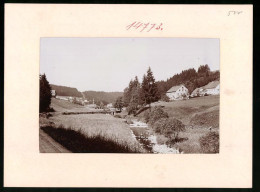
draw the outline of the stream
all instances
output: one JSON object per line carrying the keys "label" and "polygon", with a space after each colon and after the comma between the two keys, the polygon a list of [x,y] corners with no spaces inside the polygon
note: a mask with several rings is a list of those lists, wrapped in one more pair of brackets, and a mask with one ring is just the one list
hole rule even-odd
{"label": "stream", "polygon": [[153,135],[149,128],[147,124],[139,121],[134,121],[132,122],[134,123],[130,124],[130,128],[132,131],[133,135],[136,139],[142,146],[142,147],[148,151],[148,153],[171,154],[179,154],[180,152],[176,149],[168,147],[166,144],[162,145],[157,143],[157,140],[155,135]]}

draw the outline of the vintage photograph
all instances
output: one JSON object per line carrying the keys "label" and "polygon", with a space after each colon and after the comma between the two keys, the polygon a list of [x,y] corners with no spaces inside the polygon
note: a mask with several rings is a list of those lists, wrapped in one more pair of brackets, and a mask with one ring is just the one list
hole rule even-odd
{"label": "vintage photograph", "polygon": [[215,38],[60,38],[40,38],[39,111],[39,153],[139,153],[172,154],[219,153],[220,69],[220,40]]}

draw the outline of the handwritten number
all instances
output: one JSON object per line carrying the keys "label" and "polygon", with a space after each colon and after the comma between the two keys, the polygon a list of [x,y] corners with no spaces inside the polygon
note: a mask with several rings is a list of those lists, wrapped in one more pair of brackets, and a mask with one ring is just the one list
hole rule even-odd
{"label": "handwritten number", "polygon": [[242,13],[244,11],[229,11],[228,14],[228,16],[233,15],[238,15]]}
{"label": "handwritten number", "polygon": [[162,26],[163,24],[164,23],[160,23],[160,25],[158,25],[154,23],[155,24],[151,24],[148,22],[149,23],[136,22],[136,21],[130,24],[131,25],[126,26],[126,30],[133,29],[138,30],[136,29],[140,28],[140,31],[138,32],[142,32],[146,29],[147,32],[150,32],[152,29],[157,30],[163,30]]}
{"label": "handwritten number", "polygon": [[131,24],[126,27],[128,31],[132,26],[135,26],[133,25],[137,22],[135,22]]}

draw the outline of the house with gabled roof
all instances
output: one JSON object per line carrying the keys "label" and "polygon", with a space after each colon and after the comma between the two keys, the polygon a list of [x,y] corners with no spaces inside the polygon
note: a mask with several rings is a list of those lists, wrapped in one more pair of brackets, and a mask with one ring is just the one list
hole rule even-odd
{"label": "house with gabled roof", "polygon": [[190,96],[192,97],[196,97],[201,96],[201,94],[203,90],[202,88],[197,88],[194,90],[193,91]]}
{"label": "house with gabled roof", "polygon": [[169,89],[166,93],[166,94],[169,98],[171,100],[181,100],[185,98],[188,98],[189,94],[188,89],[182,84],[180,85],[174,86]]}
{"label": "house with gabled roof", "polygon": [[213,81],[211,82],[206,85],[202,87],[204,94],[205,96],[205,94],[210,95],[219,95],[220,93],[220,82],[218,81]]}

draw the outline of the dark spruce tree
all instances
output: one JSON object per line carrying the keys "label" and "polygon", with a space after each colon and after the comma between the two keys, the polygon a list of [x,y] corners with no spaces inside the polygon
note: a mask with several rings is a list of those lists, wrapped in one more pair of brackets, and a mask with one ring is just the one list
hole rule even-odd
{"label": "dark spruce tree", "polygon": [[118,97],[115,102],[114,107],[121,112],[124,105],[123,100],[123,98],[122,97]]}
{"label": "dark spruce tree", "polygon": [[41,75],[40,76],[40,112],[45,112],[49,110],[51,101],[52,94],[51,93],[51,87],[47,79],[45,74]]}
{"label": "dark spruce tree", "polygon": [[139,107],[140,101],[139,96],[140,90],[140,86],[141,88],[139,81],[138,82],[138,78],[137,75],[132,83],[132,86],[130,96],[130,100],[129,104],[127,108],[128,114],[135,114]]}
{"label": "dark spruce tree", "polygon": [[155,82],[155,80],[152,72],[150,67],[149,67],[146,75],[144,75],[142,85],[142,99],[146,105],[148,104],[151,111],[151,103],[154,102],[158,101],[160,97],[159,94],[158,90],[157,85]]}

